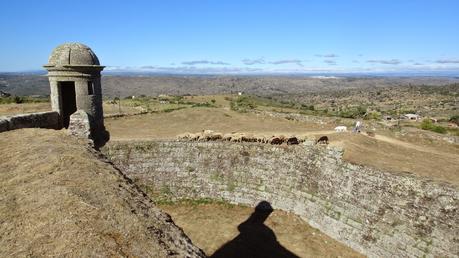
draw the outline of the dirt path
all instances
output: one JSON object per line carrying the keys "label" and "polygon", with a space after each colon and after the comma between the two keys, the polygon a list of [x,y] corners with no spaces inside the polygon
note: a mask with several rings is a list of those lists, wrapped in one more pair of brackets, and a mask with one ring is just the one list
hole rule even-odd
{"label": "dirt path", "polygon": [[400,172],[408,172],[435,180],[451,183],[459,185],[459,174],[457,169],[459,166],[459,156],[454,148],[447,146],[455,151],[443,151],[437,147],[425,146],[396,139],[389,136],[379,135],[372,137],[362,134],[335,134],[328,137],[331,138],[331,145],[337,145],[344,148],[344,159],[352,163],[373,167],[387,171]]}
{"label": "dirt path", "polygon": [[[361,135],[378,140],[384,142],[406,148],[418,151],[445,156],[446,156],[453,159],[459,159],[459,153],[455,153],[443,152],[436,149],[423,146],[399,140],[398,139],[379,134],[377,134],[373,137],[371,137],[363,133]],[[304,135],[308,135],[313,136],[319,135],[323,135],[338,134],[334,131],[332,130],[322,130],[318,131],[311,131]]]}
{"label": "dirt path", "polygon": [[458,154],[443,152],[436,150],[435,149],[422,146],[398,140],[394,138],[389,137],[382,135],[376,134],[374,138],[378,140],[379,141],[383,141],[392,144],[411,149],[418,151],[440,155],[448,156],[450,158],[455,159],[459,159],[459,154]]}
{"label": "dirt path", "polygon": [[[385,135],[377,134],[373,137],[371,137],[363,133],[359,135],[361,135],[381,141],[396,145],[402,147],[424,152],[437,154],[440,155],[444,155],[449,156],[452,158],[459,158],[459,153],[457,154],[439,151],[433,148],[429,148],[424,146],[418,145],[411,143],[399,140],[395,138],[386,136]],[[311,131],[304,134],[307,135],[314,136],[321,135],[340,134],[332,130],[319,130],[317,131]],[[346,133],[341,133],[344,134],[350,134],[350,132]]]}

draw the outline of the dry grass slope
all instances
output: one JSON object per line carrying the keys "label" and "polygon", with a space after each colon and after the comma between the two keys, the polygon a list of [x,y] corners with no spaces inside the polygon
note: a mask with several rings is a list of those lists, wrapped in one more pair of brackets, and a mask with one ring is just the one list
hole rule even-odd
{"label": "dry grass slope", "polygon": [[66,135],[64,131],[59,131],[36,129],[23,129],[0,134],[0,233],[0,257],[60,257],[64,256],[83,257],[198,257],[205,256],[174,223],[170,217],[154,206],[151,200],[120,172],[99,158],[81,142]]}
{"label": "dry grass slope", "polygon": [[195,133],[208,129],[225,134],[233,132],[241,132],[267,136],[276,135],[295,135],[315,139],[323,135],[328,135],[331,145],[337,145],[344,148],[344,159],[353,163],[370,166],[389,171],[399,172],[401,171],[413,173],[422,176],[459,185],[459,176],[457,168],[459,164],[459,151],[457,144],[449,144],[442,141],[433,141],[423,140],[425,132],[416,129],[419,135],[411,134],[396,139],[396,134],[386,130],[378,130],[375,137],[370,137],[365,134],[335,133],[333,128],[338,125],[324,118],[325,123],[310,122],[289,120],[251,113],[239,113],[223,108],[190,108],[167,113],[150,114],[112,119],[107,119],[105,123],[111,135],[111,141],[120,141],[158,139],[175,139],[177,135],[187,132]]}
{"label": "dry grass slope", "polygon": [[[264,230],[259,230],[261,226],[254,224],[250,229],[254,231],[250,236],[244,237],[245,241],[240,241],[235,243],[237,237],[241,238],[240,225],[249,218],[254,209],[248,207],[216,203],[192,204],[184,202],[180,202],[172,205],[170,204],[161,205],[161,208],[168,212],[173,217],[177,224],[183,228],[187,235],[211,257],[229,243],[238,246],[239,256],[244,256],[249,257],[250,251],[258,247],[268,252],[273,250],[268,246],[270,242],[265,239],[269,239],[270,232],[274,235],[279,244],[295,255],[302,257],[364,257],[364,256],[312,227],[296,215],[279,210],[275,210],[267,219],[263,225]],[[275,253],[262,253],[259,257],[272,257]]]}

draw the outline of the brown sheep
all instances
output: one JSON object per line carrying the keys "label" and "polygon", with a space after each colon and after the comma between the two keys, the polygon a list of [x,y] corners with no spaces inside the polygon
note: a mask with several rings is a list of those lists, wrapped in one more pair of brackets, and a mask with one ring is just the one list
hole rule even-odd
{"label": "brown sheep", "polygon": [[329,140],[327,136],[321,136],[316,142],[316,144],[328,144],[329,142]]}
{"label": "brown sheep", "polygon": [[283,143],[283,140],[279,137],[273,136],[269,141],[270,144],[275,145],[279,145]]}
{"label": "brown sheep", "polygon": [[296,145],[300,143],[299,139],[297,137],[293,136],[292,136],[288,138],[286,142],[287,142],[287,145]]}
{"label": "brown sheep", "polygon": [[256,142],[256,137],[254,135],[250,134],[245,134],[243,135],[241,140],[244,142]]}
{"label": "brown sheep", "polygon": [[224,136],[220,133],[214,133],[210,135],[208,139],[212,141],[221,140],[223,137]]}

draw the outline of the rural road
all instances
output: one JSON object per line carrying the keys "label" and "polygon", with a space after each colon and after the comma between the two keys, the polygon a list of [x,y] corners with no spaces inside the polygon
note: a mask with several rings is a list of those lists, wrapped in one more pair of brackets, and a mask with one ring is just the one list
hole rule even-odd
{"label": "rural road", "polygon": [[447,156],[454,159],[459,159],[459,154],[444,152],[439,151],[432,148],[425,147],[402,141],[389,137],[382,135],[376,134],[374,138],[379,141],[381,141],[396,145],[407,148],[415,150],[434,154]]}

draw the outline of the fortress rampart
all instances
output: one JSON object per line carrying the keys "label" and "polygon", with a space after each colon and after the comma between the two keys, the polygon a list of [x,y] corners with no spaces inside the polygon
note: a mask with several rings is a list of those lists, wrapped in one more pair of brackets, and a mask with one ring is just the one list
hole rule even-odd
{"label": "fortress rampart", "polygon": [[274,208],[295,213],[323,232],[362,253],[372,257],[457,257],[459,250],[459,191],[457,187],[449,184],[436,182],[405,173],[391,173],[348,163],[342,160],[342,150],[325,146],[311,145],[277,146],[254,143],[155,141],[146,142],[112,142],[104,147],[103,152],[111,159],[113,163],[139,184],[156,196],[172,199],[191,198],[209,198],[253,206],[262,200],[269,201]]}
{"label": "fortress rampart", "polygon": [[59,112],[49,111],[51,112],[43,112],[24,114],[15,115],[9,116],[0,116],[0,132],[24,128],[38,128],[57,129],[61,129],[60,122]]}

